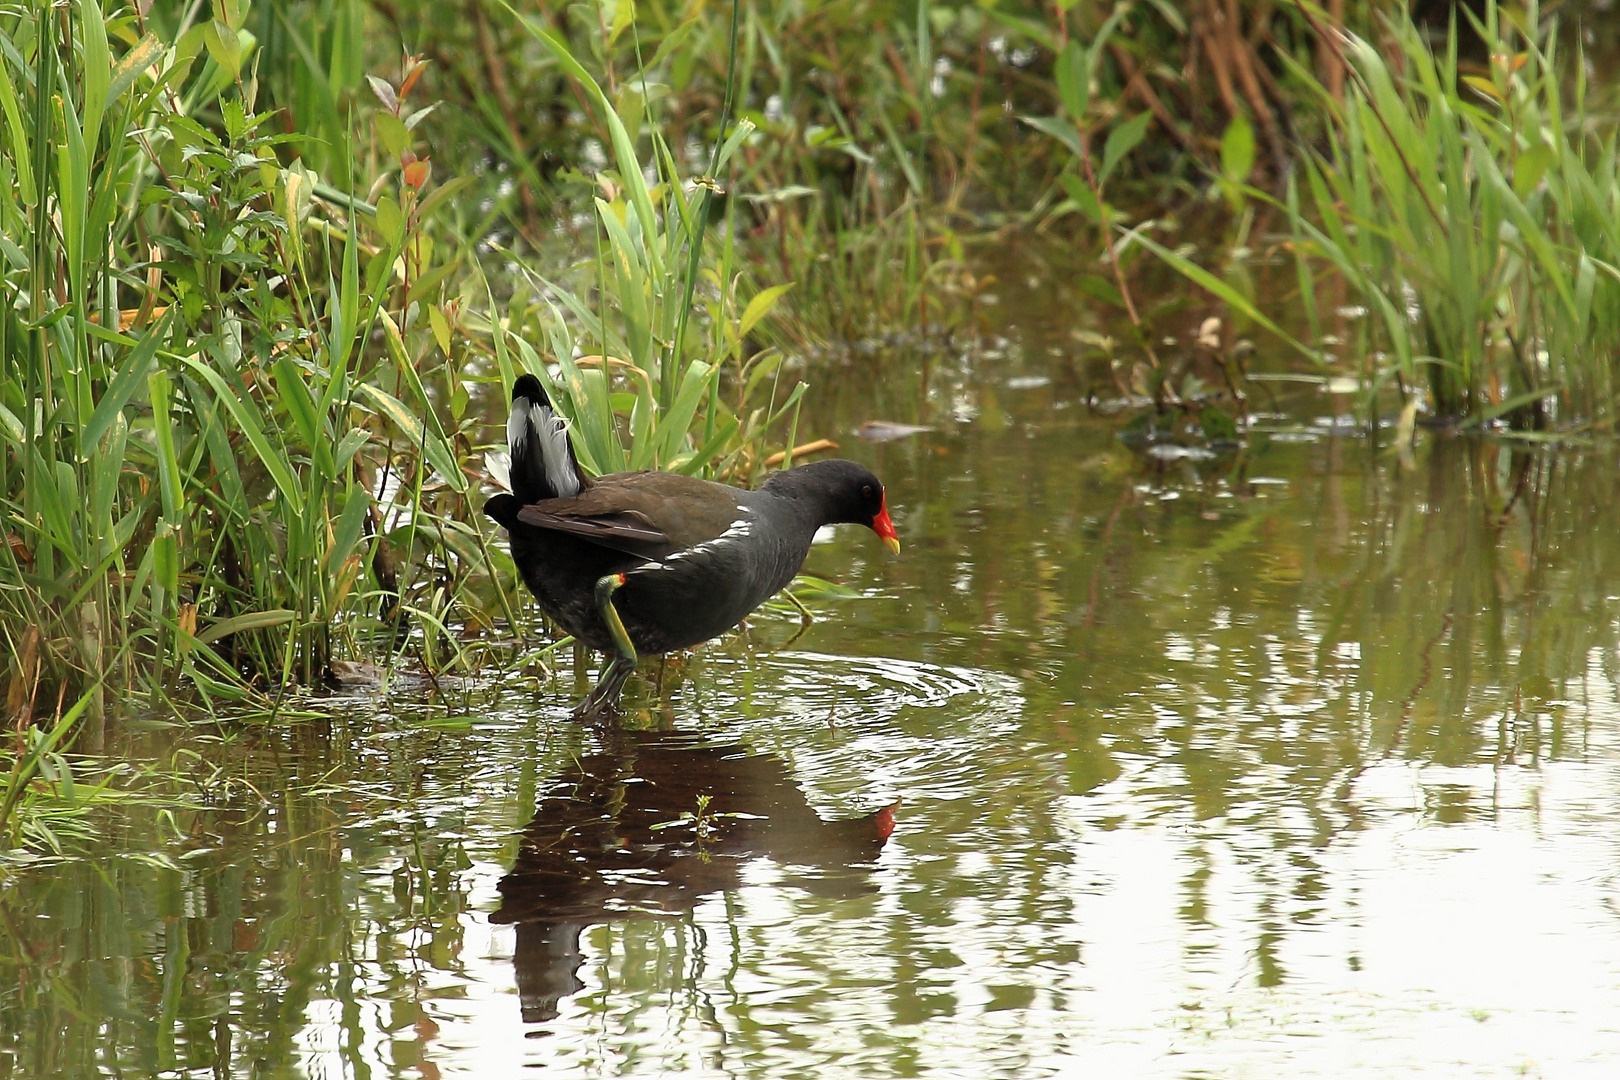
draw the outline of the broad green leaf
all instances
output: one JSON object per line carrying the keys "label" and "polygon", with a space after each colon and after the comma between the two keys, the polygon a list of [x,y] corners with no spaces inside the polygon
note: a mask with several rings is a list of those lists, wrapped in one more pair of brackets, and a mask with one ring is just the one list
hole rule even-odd
{"label": "broad green leaf", "polygon": [[608,33],[608,45],[615,43],[622,33],[634,22],[635,8],[634,0],[606,0],[604,5],[612,8],[611,24]]}
{"label": "broad green leaf", "polygon": [[113,67],[106,32],[106,23],[99,3],[95,0],[80,0],[81,42],[83,73],[83,138],[90,154],[94,155],[98,145],[102,119],[109,101],[109,90],[113,73]]}
{"label": "broad green leaf", "polygon": [[744,311],[739,324],[739,337],[745,337],[775,305],[782,295],[791,289],[795,283],[789,283],[772,286],[762,290],[750,300]]}
{"label": "broad green leaf", "polygon": [[397,159],[411,144],[411,137],[409,131],[401,120],[391,112],[379,110],[373,115],[373,123],[378,136],[389,155]]}
{"label": "broad green leaf", "polygon": [[183,494],[170,414],[172,384],[167,372],[160,370],[150,373],[146,379],[152,411],[153,429],[158,448],[158,461],[159,485],[164,516],[177,525],[182,519]]}
{"label": "broad green leaf", "polygon": [[1127,155],[1141,142],[1152,119],[1151,112],[1143,112],[1129,121],[1116,127],[1111,131],[1105,144],[1102,169],[1097,178],[1098,187],[1104,185],[1116,166]]}
{"label": "broad green leaf", "polygon": [[660,417],[657,430],[657,463],[666,464],[677,456],[686,440],[698,407],[707,396],[711,379],[718,377],[719,369],[697,360],[692,360],[683,376],[679,390],[668,411]]}
{"label": "broad green leaf", "polygon": [[310,390],[305,384],[303,374],[292,361],[289,353],[283,353],[273,366],[273,374],[281,402],[291,417],[299,435],[319,474],[329,480],[337,478],[328,438]]}
{"label": "broad green leaf", "polygon": [[730,442],[739,429],[740,424],[736,417],[728,417],[717,426],[713,435],[700,447],[690,455],[678,456],[670,461],[667,466],[670,470],[689,475],[695,475],[712,462]]}
{"label": "broad green leaf", "polygon": [[351,429],[339,443],[333,455],[337,472],[341,475],[347,470],[355,454],[371,440],[370,432],[363,428],[357,427]]}
{"label": "broad green leaf", "polygon": [[109,103],[116,100],[133,85],[138,77],[161,59],[165,51],[165,46],[155,34],[149,32],[126,52],[113,67],[111,80],[107,92]]}
{"label": "broad green leaf", "polygon": [[59,486],[60,474],[53,471],[39,452],[37,441],[31,452],[34,475],[34,485],[31,493],[38,499],[37,508],[42,520],[44,534],[54,546],[71,558],[77,555],[73,542],[73,531],[69,507],[71,503]]}
{"label": "broad green leaf", "polygon": [[1575,294],[1576,310],[1576,340],[1584,342],[1587,338],[1591,319],[1593,299],[1596,282],[1597,267],[1593,260],[1583,252],[1580,257],[1576,280]]}
{"label": "broad green leaf", "polygon": [[1076,123],[1083,123],[1086,109],[1089,102],[1089,73],[1086,53],[1077,40],[1071,39],[1055,60],[1054,71],[1059,101],[1070,119]]}
{"label": "broad green leaf", "polygon": [[153,560],[153,579],[172,598],[178,591],[179,573],[178,528],[167,519],[162,519],[157,524],[151,544]]}
{"label": "broad green leaf", "polygon": [[376,223],[379,232],[391,247],[400,247],[404,238],[404,217],[398,204],[390,196],[384,195],[378,199],[376,206]]}
{"label": "broad green leaf", "polygon": [[1100,225],[1107,225],[1112,216],[1106,204],[1098,201],[1096,194],[1085,180],[1075,173],[1064,173],[1059,178],[1060,184],[1081,212],[1094,223]]}
{"label": "broad green leaf", "polygon": [[650,370],[654,359],[647,284],[651,276],[645,268],[637,248],[610,205],[599,198],[595,202],[608,235],[617,279],[620,308],[629,345],[629,361]]}
{"label": "broad green leaf", "polygon": [[473,183],[475,178],[471,175],[460,175],[449,179],[437,186],[417,205],[417,222],[425,222],[443,205],[455,195]]}
{"label": "broad green leaf", "polygon": [[1223,175],[1232,183],[1245,182],[1253,169],[1255,158],[1255,141],[1253,128],[1244,114],[1238,112],[1228,124],[1221,143],[1221,158]]}
{"label": "broad green leaf", "polygon": [[1539,143],[1519,155],[1515,163],[1512,184],[1513,191],[1521,200],[1527,199],[1540,183],[1557,156],[1555,150],[1544,142]]}
{"label": "broad green leaf", "polygon": [[280,626],[292,622],[296,616],[296,612],[286,609],[275,609],[249,613],[218,621],[201,630],[194,637],[198,643],[207,644],[234,633]]}
{"label": "broad green leaf", "polygon": [[1058,140],[1068,147],[1076,157],[1083,157],[1085,152],[1079,131],[1072,120],[1058,117],[1039,117],[1021,116],[1020,121]]}
{"label": "broad green leaf", "polygon": [[232,81],[239,78],[243,58],[241,45],[236,32],[223,22],[216,19],[202,24],[204,43],[210,55]]}
{"label": "broad green leaf", "polygon": [[356,486],[351,488],[333,533],[332,545],[326,556],[325,564],[329,574],[335,574],[349,557],[359,540],[372,502],[372,496],[362,487]]}
{"label": "broad green leaf", "polygon": [[97,404],[89,421],[79,435],[80,459],[88,461],[94,449],[128,402],[138,386],[145,382],[159,345],[166,337],[174,311],[172,307],[155,326],[149,327],[143,337],[139,340],[113,378]]}
{"label": "broad green leaf", "polygon": [[12,152],[11,158],[15,167],[19,192],[25,206],[34,207],[37,197],[31,163],[33,154],[31,145],[23,125],[21,109],[8,71],[9,63],[4,56],[0,54],[0,107],[4,111]]}

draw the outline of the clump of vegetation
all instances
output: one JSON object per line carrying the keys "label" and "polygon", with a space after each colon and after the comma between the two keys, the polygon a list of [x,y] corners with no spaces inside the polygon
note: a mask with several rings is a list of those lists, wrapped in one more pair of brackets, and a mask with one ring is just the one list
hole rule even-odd
{"label": "clump of vegetation", "polygon": [[1479,425],[1503,418],[1520,427],[1588,425],[1610,429],[1616,417],[1615,358],[1620,341],[1620,181],[1613,122],[1589,111],[1584,60],[1560,65],[1558,23],[1541,19],[1536,3],[1510,14],[1491,2],[1481,18],[1457,8],[1484,48],[1486,62],[1471,70],[1459,60],[1459,41],[1466,29],[1454,21],[1442,52],[1405,16],[1387,22],[1385,38],[1399,48],[1392,54],[1353,34],[1343,46],[1353,78],[1342,105],[1327,93],[1320,98],[1333,123],[1325,150],[1305,156],[1301,167],[1314,214],[1303,213],[1290,189],[1289,214],[1302,254],[1324,259],[1373,315],[1355,341],[1369,412],[1380,387],[1393,380],[1409,403],[1427,396],[1427,406],[1448,422]]}
{"label": "clump of vegetation", "polygon": [[[963,328],[976,284],[966,259],[982,228],[1046,215],[1064,154],[1018,120],[1052,112],[1059,56],[1070,41],[1093,42],[1089,122],[1100,133],[1119,125],[1152,126],[1130,179],[1197,181],[1232,119],[1247,116],[1276,164],[1286,160],[1293,135],[1320,127],[1294,111],[1302,95],[1277,53],[1320,68],[1329,85],[1344,78],[1336,56],[1320,47],[1295,5],[1234,5],[1215,0],[1068,0],[1059,4],[939,2],[825,5],[604,0],[552,10],[533,20],[593,75],[642,152],[655,130],[680,168],[699,174],[707,165],[727,102],[756,132],[737,148],[724,193],[725,218],[741,239],[737,266],[761,288],[792,281],[795,296],[764,329],[795,350],[904,331],[937,334]],[[351,167],[344,147],[345,103],[367,94],[363,76],[402,51],[431,60],[429,81],[445,104],[422,119],[421,131],[470,178],[504,246],[550,262],[559,225],[575,244],[601,190],[596,177],[617,167],[596,104],[577,79],[504,3],[379,0],[306,0],[251,8],[245,25],[261,43],[263,94],[306,162],[340,183]],[[1371,4],[1333,0],[1329,10],[1360,27]],[[190,5],[160,0],[153,12],[175,26]]]}
{"label": "clump of vegetation", "polygon": [[[728,271],[729,245],[703,245],[710,189],[686,184],[667,143],[652,142],[660,184],[647,184],[624,119],[561,43],[537,33],[593,102],[615,150],[617,183],[602,175],[603,249],[593,261],[605,310],[536,274],[509,313],[495,303],[464,231],[459,177],[437,184],[420,130],[422,61],[407,57],[395,80],[367,77],[373,102],[340,137],[351,167],[338,178],[286,157],[299,139],[276,131],[277,110],[256,111],[256,39],[246,26],[247,5],[221,2],[209,20],[177,25],[171,44],[134,8],[106,15],[90,0],[72,8],[0,13],[9,47],[0,64],[0,224],[5,262],[0,320],[0,472],[4,473],[0,589],[7,711],[22,730],[43,719],[50,743],[18,752],[30,775],[11,778],[15,793],[65,744],[64,718],[82,718],[78,748],[96,748],[107,699],[277,702],[292,688],[320,683],[335,657],[389,662],[403,653],[433,672],[474,666],[481,633],[497,625],[518,628],[511,565],[478,512],[485,421],[472,404],[482,382],[504,391],[520,366],[544,375],[561,363],[560,398],[575,418],[582,454],[599,471],[643,465],[745,475],[761,461],[767,429],[789,427],[800,389],[762,405],[772,364],[740,346],[783,289],[750,296]],[[719,170],[749,130],[738,126],[710,163]],[[738,391],[721,396],[720,371],[734,372]]]}
{"label": "clump of vegetation", "polygon": [[[10,245],[0,340],[0,429],[6,497],[3,619],[11,656],[10,691],[26,717],[70,687],[98,715],[107,690],[168,692],[184,682],[211,701],[318,679],[340,643],[364,632],[349,616],[364,612],[441,628],[458,580],[490,563],[489,547],[475,530],[459,525],[470,482],[457,460],[455,423],[466,411],[443,310],[446,272],[423,229],[454,188],[430,189],[430,165],[403,144],[366,201],[329,190],[304,168],[282,168],[244,67],[252,44],[231,21],[233,4],[167,48],[134,12],[107,19],[92,0],[69,13],[35,9],[7,16],[11,52],[0,85],[9,127],[0,215]],[[433,394],[450,401],[451,424],[441,424]]]}

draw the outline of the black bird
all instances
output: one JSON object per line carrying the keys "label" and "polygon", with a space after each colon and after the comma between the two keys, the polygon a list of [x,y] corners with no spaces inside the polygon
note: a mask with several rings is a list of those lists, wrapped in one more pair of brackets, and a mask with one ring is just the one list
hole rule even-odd
{"label": "black bird", "polygon": [[610,713],[639,656],[683,649],[722,634],[791,581],[801,567],[817,529],[826,524],[856,523],[868,526],[896,553],[900,547],[881,482],[863,466],[844,460],[824,460],[772,475],[759,490],[750,491],[673,473],[648,471],[611,474],[593,479],[581,472],[565,429],[536,377],[525,373],[515,381],[508,429],[512,494],[496,494],[485,503],[484,512],[508,531],[515,563],[544,611],[569,634],[614,658],[594,688],[573,712],[577,718],[592,719]]}

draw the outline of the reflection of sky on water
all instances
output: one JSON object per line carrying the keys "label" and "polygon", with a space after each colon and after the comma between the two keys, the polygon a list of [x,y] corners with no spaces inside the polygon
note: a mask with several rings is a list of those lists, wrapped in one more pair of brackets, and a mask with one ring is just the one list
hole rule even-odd
{"label": "reflection of sky on water", "polygon": [[[1619,1046],[1620,933],[1613,908],[1612,765],[1554,761],[1536,769],[1376,760],[1329,793],[1330,830],[1279,768],[1257,767],[1225,816],[1203,818],[1173,793],[1186,783],[1173,761],[1121,754],[1119,775],[1082,794],[1063,794],[1063,760],[1021,739],[1017,699],[986,693],[970,674],[909,665],[886,687],[883,663],[867,668],[874,697],[918,702],[954,691],[971,697],[938,731],[910,730],[927,712],[842,716],[830,735],[816,721],[845,694],[808,653],[756,663],[756,694],[789,703],[781,716],[721,721],[726,730],[799,747],[797,774],[814,801],[829,807],[896,789],[906,792],[897,832],[879,859],[873,896],[822,898],[792,885],[790,872],[766,858],[749,863],[740,889],[703,898],[687,917],[593,926],[582,935],[582,988],[545,1024],[517,1024],[511,930],[486,921],[504,865],[484,862],[467,871],[460,972],[432,1002],[434,1057],[447,1076],[539,1065],[558,1075],[686,1071],[702,1074],[872,1076],[903,1063],[931,1075],[1321,1076],[1378,1076],[1411,1069],[1490,1075],[1599,1076]],[[1612,721],[1588,728],[1590,756],[1612,755],[1619,731]],[[713,657],[705,696],[744,665]],[[1598,694],[1591,708],[1620,717],[1612,696]]]}
{"label": "reflection of sky on water", "polygon": [[[718,1074],[872,1076],[903,1060],[928,1074],[1006,1076],[1112,1070],[1113,1076],[1378,1076],[1392,1069],[1482,1070],[1485,1075],[1599,1076],[1620,1046],[1613,999],[1620,979],[1607,808],[1612,803],[1613,769],[1553,764],[1532,778],[1393,762],[1372,767],[1354,783],[1363,824],[1315,853],[1323,888],[1291,912],[1273,908],[1267,862],[1299,857],[1257,845],[1225,823],[1167,820],[1161,808],[1137,806],[1132,788],[1151,780],[1133,770],[1086,796],[1058,796],[1046,849],[1037,861],[1016,819],[983,828],[974,847],[936,835],[949,801],[922,797],[906,802],[894,840],[879,861],[877,895],[843,900],[821,898],[785,883],[785,871],[767,860],[751,863],[741,889],[701,900],[688,917],[593,926],[583,934],[582,992],[562,1002],[558,1018],[526,1028],[517,1022],[511,929],[487,921],[505,865],[480,862],[462,875],[472,909],[458,917],[463,936],[455,971],[425,971],[422,994],[436,1028],[429,1051],[446,1075],[503,1075],[525,1063],[563,1074],[692,1071]],[[1447,825],[1426,819],[1434,787],[1465,788],[1493,820]],[[327,1072],[310,1061],[311,1073],[346,1074],[333,1047]]]}

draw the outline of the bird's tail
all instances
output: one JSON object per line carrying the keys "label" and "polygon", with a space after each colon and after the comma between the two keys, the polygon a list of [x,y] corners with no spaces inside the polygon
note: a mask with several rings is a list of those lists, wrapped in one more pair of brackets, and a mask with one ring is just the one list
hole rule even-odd
{"label": "bird's tail", "polygon": [[556,414],[538,379],[530,374],[523,374],[514,382],[511,409],[507,429],[510,457],[510,479],[513,494],[521,505],[527,505],[549,499],[577,495],[588,482],[577,463],[563,419]]}

